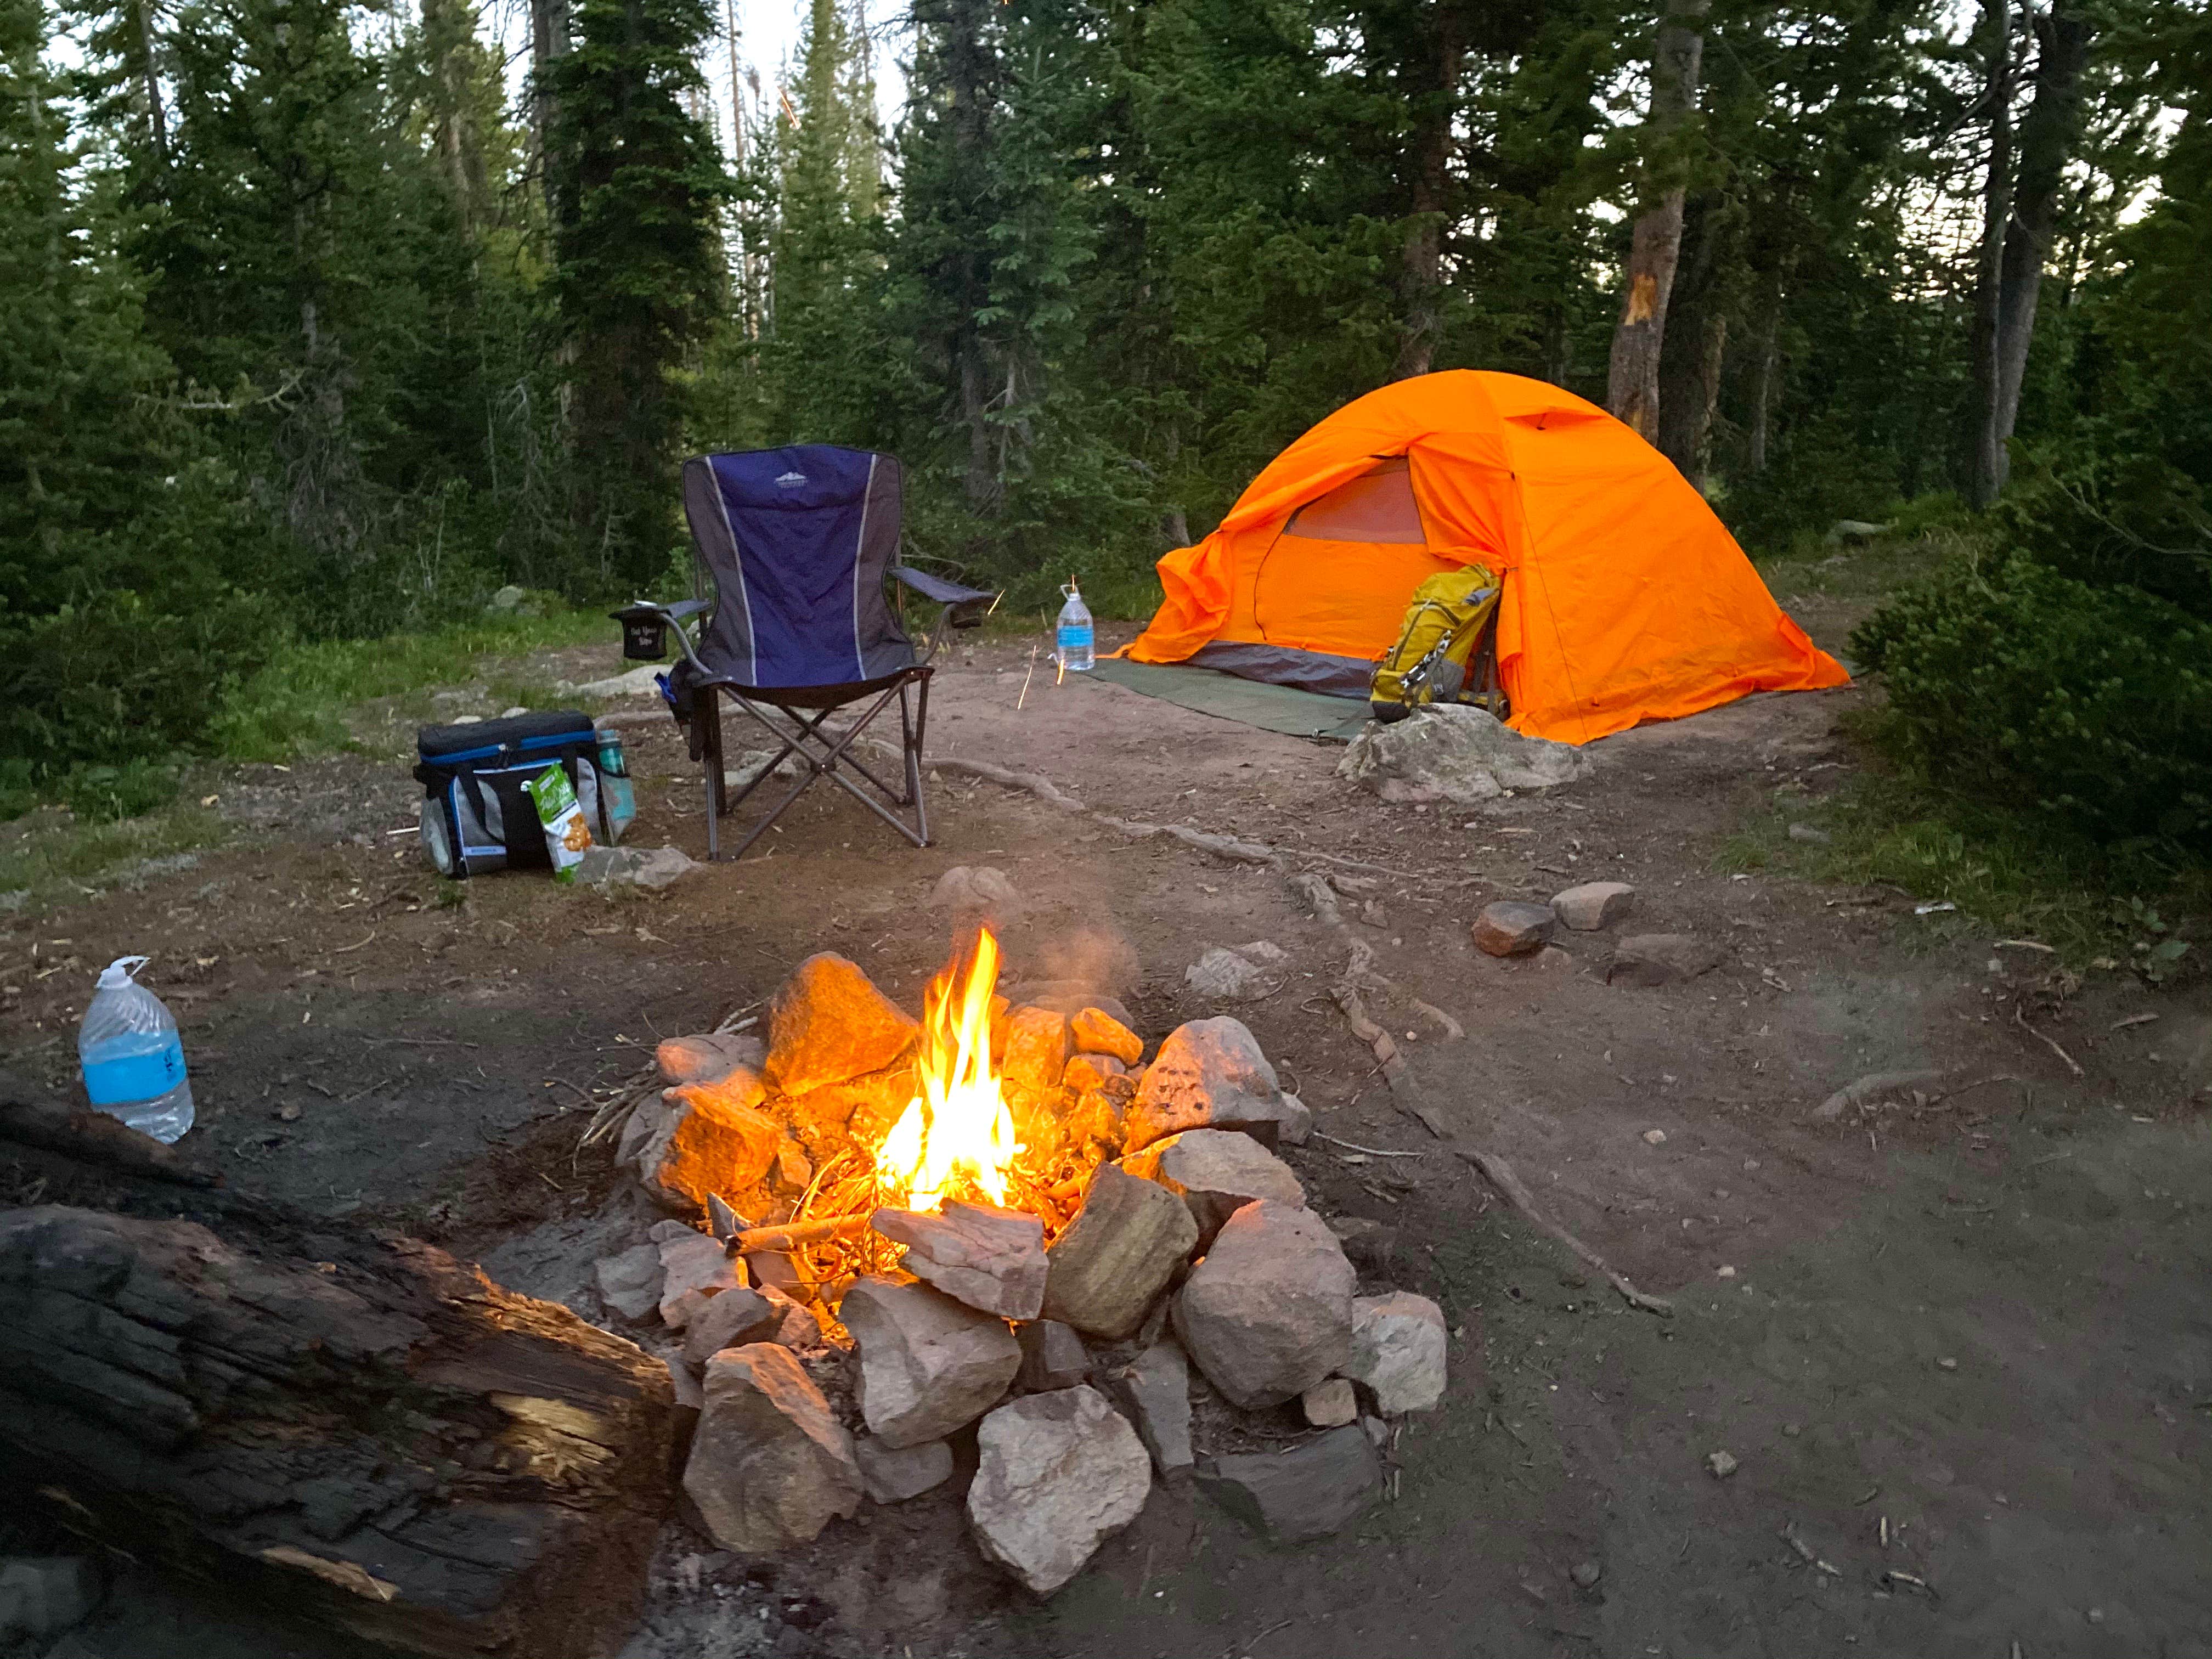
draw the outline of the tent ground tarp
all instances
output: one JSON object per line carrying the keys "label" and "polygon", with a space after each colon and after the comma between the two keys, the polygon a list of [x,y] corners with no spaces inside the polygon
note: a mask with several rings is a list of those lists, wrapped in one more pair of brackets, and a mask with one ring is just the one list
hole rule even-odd
{"label": "tent ground tarp", "polygon": [[1206,714],[1291,736],[1349,743],[1370,718],[1366,703],[1243,678],[1203,668],[1143,664],[1122,659],[1101,659],[1092,672],[1093,678]]}

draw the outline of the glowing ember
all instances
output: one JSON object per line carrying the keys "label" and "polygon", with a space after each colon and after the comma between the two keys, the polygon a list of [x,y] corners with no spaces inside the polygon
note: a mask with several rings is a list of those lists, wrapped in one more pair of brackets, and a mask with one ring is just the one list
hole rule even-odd
{"label": "glowing ember", "polygon": [[918,1068],[922,1089],[887,1135],[876,1158],[876,1184],[884,1200],[915,1211],[937,1212],[948,1196],[961,1196],[968,1187],[995,1205],[1006,1203],[1006,1175],[1018,1150],[1013,1122],[993,1068],[990,1052],[990,1012],[1000,961],[998,941],[988,927],[981,929],[972,953],[932,980],[926,992]]}

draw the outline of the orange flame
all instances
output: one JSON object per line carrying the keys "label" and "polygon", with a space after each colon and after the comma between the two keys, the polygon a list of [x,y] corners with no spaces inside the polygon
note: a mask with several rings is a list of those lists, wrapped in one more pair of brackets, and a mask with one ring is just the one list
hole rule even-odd
{"label": "orange flame", "polygon": [[964,966],[959,957],[931,981],[926,993],[919,1060],[921,1090],[886,1136],[875,1161],[879,1192],[915,1211],[933,1212],[969,1184],[995,1205],[1006,1203],[1006,1176],[1018,1151],[1014,1125],[990,1061],[990,1015],[1000,959],[998,940],[985,927]]}

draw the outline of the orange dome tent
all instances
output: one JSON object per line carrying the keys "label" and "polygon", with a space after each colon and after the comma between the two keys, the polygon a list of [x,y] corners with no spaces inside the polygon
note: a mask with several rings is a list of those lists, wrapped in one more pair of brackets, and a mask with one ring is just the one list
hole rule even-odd
{"label": "orange dome tent", "polygon": [[1364,697],[1372,666],[1395,641],[1412,591],[1425,577],[1473,562],[1503,575],[1497,642],[1499,679],[1510,701],[1510,726],[1529,735],[1579,744],[1653,720],[1686,716],[1758,690],[1807,690],[1846,684],[1849,676],[1780,611],[1742,551],[1700,496],[1663,456],[1603,410],[1552,385],[1507,374],[1458,370],[1397,382],[1358,399],[1311,428],[1260,473],[1212,535],[1158,561],[1165,601],[1127,654],[1141,662],[1190,664],[1321,691]]}

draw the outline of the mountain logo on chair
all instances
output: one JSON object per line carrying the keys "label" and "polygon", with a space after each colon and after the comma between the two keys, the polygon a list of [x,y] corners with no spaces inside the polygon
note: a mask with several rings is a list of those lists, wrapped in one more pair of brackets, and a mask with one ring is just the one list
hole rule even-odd
{"label": "mountain logo on chair", "polygon": [[[779,773],[798,778],[735,848],[739,857],[817,781],[834,782],[916,845],[929,844],[921,763],[931,660],[949,628],[978,625],[994,596],[897,562],[902,529],[902,467],[895,457],[829,445],[698,456],[684,467],[684,507],[695,544],[695,599],[670,606],[640,602],[617,614],[629,626],[641,614],[657,617],[673,631],[684,653],[667,678],[667,700],[707,773],[708,857],[719,857],[720,820]],[[725,698],[764,730],[775,746],[734,794],[726,787],[721,712]],[[926,649],[918,651],[888,599],[891,580],[942,609]],[[881,776],[874,754],[891,749],[864,735],[877,718],[896,705],[902,743],[884,757],[897,764],[897,782]]]}

